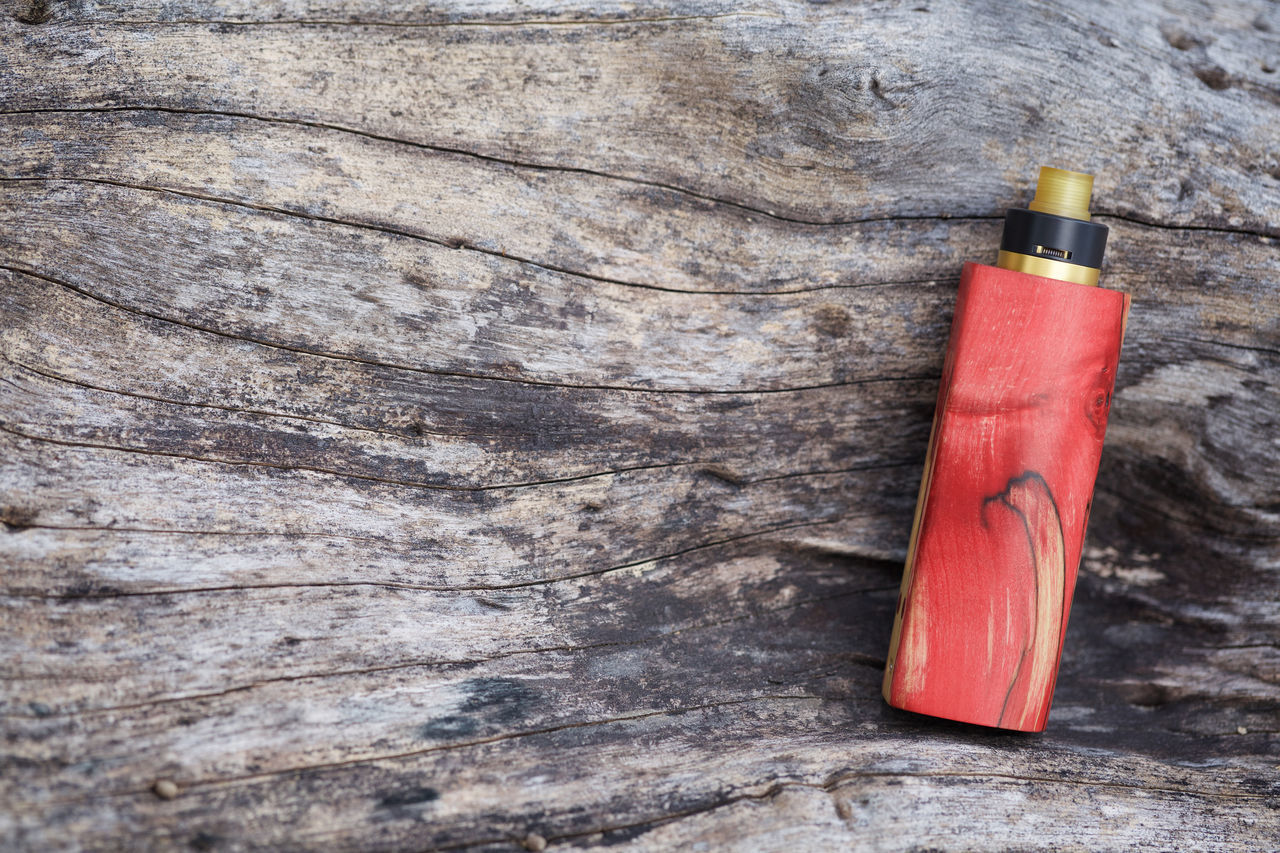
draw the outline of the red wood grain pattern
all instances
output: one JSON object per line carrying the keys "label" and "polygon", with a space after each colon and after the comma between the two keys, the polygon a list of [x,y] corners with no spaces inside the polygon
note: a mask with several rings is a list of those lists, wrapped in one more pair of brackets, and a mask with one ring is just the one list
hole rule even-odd
{"label": "red wood grain pattern", "polygon": [[961,281],[884,683],[885,698],[896,707],[955,720],[1027,731],[1042,731],[1047,721],[1096,476],[1129,303],[1126,293],[1077,285],[979,264],[966,264]]}

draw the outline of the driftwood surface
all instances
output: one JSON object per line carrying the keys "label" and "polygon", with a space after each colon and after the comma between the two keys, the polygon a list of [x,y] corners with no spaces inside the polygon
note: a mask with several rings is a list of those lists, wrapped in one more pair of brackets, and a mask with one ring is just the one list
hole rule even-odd
{"label": "driftwood surface", "polygon": [[[1266,2],[758,2],[496,3],[345,0],[7,0],[0,26],[0,714],[0,847],[115,849],[808,849],[1277,849],[1280,834],[1280,9]],[[1005,207],[1026,204],[1039,164],[1095,172],[1095,214],[1112,232],[1102,280],[1134,301],[1054,708],[1044,735],[1022,736],[934,721],[887,708],[878,691],[961,263],[993,260]]]}

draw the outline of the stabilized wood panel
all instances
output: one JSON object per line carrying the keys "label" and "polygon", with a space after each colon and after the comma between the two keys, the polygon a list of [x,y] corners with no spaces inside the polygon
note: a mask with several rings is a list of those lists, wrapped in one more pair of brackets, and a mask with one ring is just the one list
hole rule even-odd
{"label": "stabilized wood panel", "polygon": [[1048,717],[1100,459],[1129,304],[1128,295],[967,262],[961,278],[898,607],[886,667],[884,696],[896,707],[965,722],[1023,731],[1043,731]]}
{"label": "stabilized wood panel", "polygon": [[[20,0],[0,15],[0,657],[0,838],[6,846],[154,849],[473,849],[634,847],[959,848],[1267,849],[1279,834],[1280,426],[1280,283],[1279,40],[1275,5],[920,3],[613,4],[114,2]],[[993,258],[1004,207],[1024,203],[1044,162],[1096,172],[1098,217],[1112,229],[1103,282],[1134,298],[1053,712],[1042,737],[1005,736],[892,711],[878,693],[961,263]]]}

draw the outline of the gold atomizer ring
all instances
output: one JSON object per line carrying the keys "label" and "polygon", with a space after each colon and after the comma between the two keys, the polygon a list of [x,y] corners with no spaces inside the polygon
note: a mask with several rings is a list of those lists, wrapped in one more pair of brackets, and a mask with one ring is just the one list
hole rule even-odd
{"label": "gold atomizer ring", "polygon": [[1046,258],[1001,250],[998,255],[996,266],[1006,269],[1088,286],[1096,286],[1099,279],[1100,269]]}

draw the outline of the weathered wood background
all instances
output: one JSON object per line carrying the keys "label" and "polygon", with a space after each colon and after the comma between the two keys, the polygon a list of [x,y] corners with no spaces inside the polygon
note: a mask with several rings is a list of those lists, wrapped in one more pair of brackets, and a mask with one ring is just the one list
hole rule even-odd
{"label": "weathered wood background", "polygon": [[[1257,850],[1280,846],[1280,9],[1266,2],[756,2],[499,3],[344,0],[6,0],[0,27],[0,525],[3,735],[0,846],[117,849],[723,848],[770,849],[1063,848]],[[1044,736],[1015,736],[922,719],[885,707],[878,690],[960,263],[994,258],[1004,207],[1026,204],[1041,163],[1095,172],[1097,218],[1113,229],[1103,283],[1133,293],[1133,309],[1054,711]]]}

